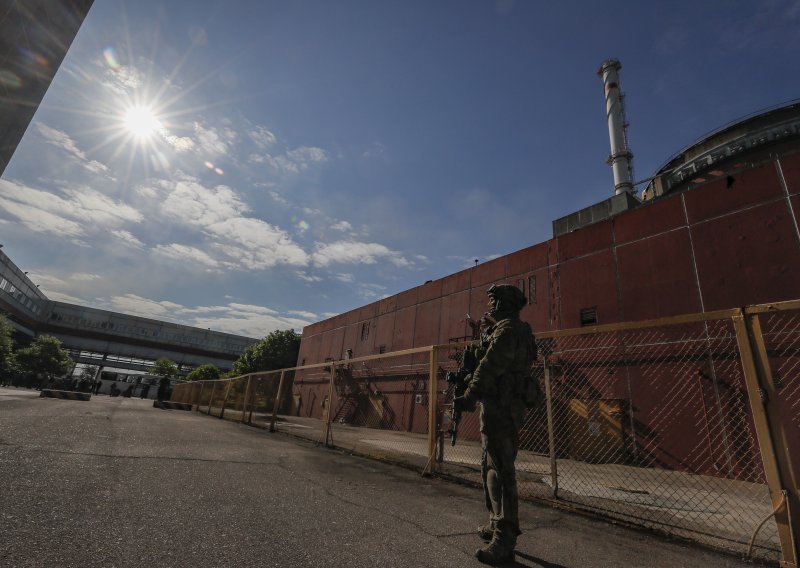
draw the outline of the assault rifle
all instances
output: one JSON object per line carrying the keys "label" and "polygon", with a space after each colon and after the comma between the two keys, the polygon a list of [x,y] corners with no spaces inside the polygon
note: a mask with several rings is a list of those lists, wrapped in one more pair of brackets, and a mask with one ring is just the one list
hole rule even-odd
{"label": "assault rifle", "polygon": [[464,394],[468,386],[468,379],[477,368],[478,362],[473,350],[468,346],[463,352],[459,368],[454,372],[448,372],[446,375],[446,381],[453,386],[453,398],[451,414],[450,426],[448,431],[450,435],[451,446],[456,445],[457,431],[463,410],[474,410],[474,408],[468,409],[464,398]]}

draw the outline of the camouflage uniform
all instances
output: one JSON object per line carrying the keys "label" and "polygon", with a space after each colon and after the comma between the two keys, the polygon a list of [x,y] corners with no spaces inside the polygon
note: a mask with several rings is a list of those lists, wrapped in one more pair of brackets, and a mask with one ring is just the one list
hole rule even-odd
{"label": "camouflage uniform", "polygon": [[468,402],[481,401],[480,427],[482,446],[482,476],[486,505],[489,512],[489,523],[479,531],[482,537],[491,541],[487,547],[476,552],[478,559],[485,563],[496,564],[512,560],[519,530],[517,485],[514,464],[518,449],[518,434],[526,407],[522,393],[525,387],[524,378],[529,375],[535,352],[532,331],[528,324],[520,320],[519,313],[526,301],[524,294],[516,287],[508,285],[496,285],[489,288],[490,312],[497,322],[486,330],[476,351],[479,361],[464,395]]}

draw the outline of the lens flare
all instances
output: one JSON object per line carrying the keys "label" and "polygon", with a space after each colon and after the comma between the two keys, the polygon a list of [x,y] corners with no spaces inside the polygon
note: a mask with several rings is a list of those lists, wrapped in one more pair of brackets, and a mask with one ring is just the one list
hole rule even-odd
{"label": "lens flare", "polygon": [[24,48],[19,48],[19,52],[24,56],[29,59],[33,61],[37,64],[43,67],[49,66],[49,60],[41,54],[37,52]]}
{"label": "lens flare", "polygon": [[23,83],[21,78],[15,73],[9,70],[0,69],[0,85],[12,89],[19,89]]}
{"label": "lens flare", "polygon": [[113,70],[119,70],[122,66],[118,63],[115,50],[111,47],[108,47],[103,50],[103,56],[108,66]]}

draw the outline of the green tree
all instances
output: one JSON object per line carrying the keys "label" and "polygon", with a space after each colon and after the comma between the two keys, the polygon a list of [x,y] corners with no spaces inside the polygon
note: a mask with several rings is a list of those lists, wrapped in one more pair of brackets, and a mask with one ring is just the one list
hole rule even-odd
{"label": "green tree", "polygon": [[0,314],[0,384],[7,384],[10,380],[12,375],[16,374],[16,362],[13,350],[13,338],[12,340],[13,327],[5,315]]}
{"label": "green tree", "polygon": [[211,380],[217,380],[220,378],[221,374],[220,370],[213,364],[202,364],[189,372],[185,379],[188,381]]}
{"label": "green tree", "polygon": [[237,376],[249,373],[292,367],[296,366],[300,343],[300,335],[291,330],[273,332],[259,342],[249,346],[239,358],[234,363],[230,376]]}
{"label": "green tree", "polygon": [[16,351],[16,360],[22,371],[36,375],[43,375],[47,378],[63,375],[70,371],[74,364],[67,352],[62,348],[60,340],[55,337],[47,335],[38,336],[31,346]]}
{"label": "green tree", "polygon": [[153,367],[148,374],[161,378],[173,379],[178,373],[178,366],[168,358],[162,357],[156,360]]}
{"label": "green tree", "polygon": [[97,374],[98,367],[96,366],[88,365],[81,370],[80,379],[88,381],[94,381],[95,377]]}

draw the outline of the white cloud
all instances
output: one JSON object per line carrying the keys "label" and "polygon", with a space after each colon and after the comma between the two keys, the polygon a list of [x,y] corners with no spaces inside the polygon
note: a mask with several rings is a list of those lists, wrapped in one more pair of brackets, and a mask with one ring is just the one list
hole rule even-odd
{"label": "white cloud", "polygon": [[373,300],[377,298],[383,298],[387,296],[385,293],[386,287],[378,284],[359,283],[357,290],[358,295],[365,300]]}
{"label": "white cloud", "polygon": [[154,247],[153,251],[158,254],[175,260],[184,261],[194,264],[199,264],[209,269],[215,269],[219,268],[219,262],[203,251],[195,247],[174,243],[167,245],[159,245]]}
{"label": "white cloud", "polygon": [[83,167],[92,172],[100,174],[109,172],[107,166],[95,160],[90,160],[83,151],[80,150],[75,142],[69,135],[62,131],[49,127],[42,123],[36,121],[35,125],[46,142],[63,150],[76,159]]}
{"label": "white cloud", "polygon": [[55,291],[47,291],[45,295],[51,300],[65,303],[81,305],[86,303],[85,299],[61,292]]}
{"label": "white cloud", "polygon": [[295,173],[299,173],[300,169],[299,165],[293,162],[284,156],[274,156],[267,154],[269,155],[264,156],[264,160],[275,170],[280,172]]}
{"label": "white cloud", "polygon": [[101,279],[101,275],[90,273],[73,273],[70,275],[70,279],[77,282],[86,282],[95,281]]}
{"label": "white cloud", "polygon": [[203,306],[188,307],[174,302],[153,300],[133,294],[127,294],[112,297],[107,306],[115,311],[187,325],[257,338],[267,336],[271,331],[291,329],[300,330],[319,318],[310,312],[293,310],[283,313],[267,307],[232,302],[225,305]]}
{"label": "white cloud", "polygon": [[265,161],[276,171],[287,173],[297,173],[309,169],[310,165],[318,163],[327,162],[329,158],[328,154],[323,148],[302,146],[295,149],[287,151],[284,155],[275,155],[267,154],[257,161]]}
{"label": "white cloud", "polygon": [[[33,204],[14,201],[8,199],[2,194],[3,182],[0,180],[0,206],[16,218],[25,226],[32,231],[42,233],[49,233],[60,236],[76,238],[84,235],[84,229],[82,225],[72,220],[66,219],[58,215],[42,209],[37,209]],[[44,192],[36,192],[50,196]]]}
{"label": "white cloud", "polygon": [[331,229],[337,230],[339,231],[348,232],[353,230],[353,226],[349,222],[345,221],[339,221],[331,226]]}
{"label": "white cloud", "polygon": [[135,67],[128,65],[120,66],[114,69],[106,68],[105,73],[105,79],[103,83],[106,87],[118,94],[126,95],[131,93],[141,86],[142,82],[142,75]]}
{"label": "white cloud", "polygon": [[374,142],[369,148],[362,153],[362,158],[369,159],[379,157],[384,155],[386,150],[385,146],[379,142]]}
{"label": "white cloud", "polygon": [[400,253],[378,243],[366,243],[355,241],[338,241],[330,244],[316,243],[312,259],[315,265],[324,267],[334,263],[357,264],[374,264],[380,259],[385,259],[400,268],[406,268],[414,265]]}
{"label": "white cloud", "polygon": [[353,274],[345,273],[339,273],[334,276],[334,278],[340,281],[347,283],[351,283],[355,281],[355,278]]}
{"label": "white cloud", "polygon": [[111,234],[126,243],[136,248],[143,249],[145,244],[141,241],[130,232],[125,230],[112,230]]}
{"label": "white cloud", "polygon": [[177,323],[182,323],[181,319],[175,317],[184,307],[177,303],[166,301],[157,301],[141,297],[134,294],[126,294],[121,296],[115,296],[110,299],[109,303],[112,310],[137,316],[170,321]]}
{"label": "white cloud", "polygon": [[114,226],[123,222],[140,223],[143,219],[143,215],[136,209],[124,203],[112,200],[107,196],[95,190],[87,188],[72,188],[64,191],[70,199],[70,207],[74,208],[77,214],[76,218],[84,219],[91,223],[106,227]]}
{"label": "white cloud", "polygon": [[311,312],[300,310],[289,310],[288,314],[294,315],[304,319],[313,321],[317,320],[319,316],[316,314]]}
{"label": "white cloud", "polygon": [[229,129],[224,129],[221,135],[218,130],[212,127],[207,127],[198,122],[194,122],[194,129],[198,144],[198,151],[202,154],[203,158],[209,159],[218,156],[228,154],[230,148],[229,143],[233,140],[227,134]]}
{"label": "white cloud", "polygon": [[323,148],[302,146],[293,150],[287,151],[286,154],[287,158],[296,163],[301,164],[313,162],[324,162],[328,161],[328,154]]}
{"label": "white cloud", "polygon": [[204,227],[231,217],[235,217],[250,210],[237,193],[229,187],[222,185],[211,188],[206,187],[194,180],[183,180],[174,183],[162,205],[162,210],[165,215],[182,224]]}
{"label": "white cloud", "polygon": [[81,298],[75,295],[85,293],[91,282],[95,282],[100,280],[101,276],[97,274],[81,272],[71,273],[66,272],[56,274],[51,272],[38,270],[31,270],[28,275],[32,282],[40,286],[41,291],[50,299],[69,303],[82,304],[87,304],[86,298]]}
{"label": "white cloud", "polygon": [[233,263],[227,263],[228,267],[249,270],[269,268],[279,264],[306,266],[308,262],[308,255],[285,231],[259,219],[240,217],[232,217],[205,227],[206,233],[215,239],[214,246],[236,261]]}
{"label": "white cloud", "polygon": [[178,152],[185,152],[193,149],[195,146],[193,139],[189,137],[183,137],[171,134],[165,130],[162,133],[162,138]]}
{"label": "white cloud", "polygon": [[[161,201],[162,213],[179,224],[200,229],[209,242],[204,254],[210,259],[213,255],[218,265],[241,270],[260,270],[283,264],[305,267],[309,262],[307,253],[295,242],[287,232],[260,219],[241,216],[250,209],[240,195],[229,187],[222,185],[210,189],[192,178],[175,182],[161,182],[145,189],[139,188],[142,195],[155,196],[165,187],[167,192]],[[211,267],[210,261],[204,258],[202,262]]]}
{"label": "white cloud", "polygon": [[26,186],[20,183],[6,180],[0,180],[0,206],[34,232],[54,234],[75,239],[100,230],[114,228],[125,222],[138,223],[143,220],[142,213],[126,204],[112,199],[96,190],[69,188],[64,190],[66,196],[62,197],[49,192]]}
{"label": "white cloud", "polygon": [[304,281],[309,282],[318,282],[323,281],[321,277],[314,275],[310,275],[303,271],[297,271],[296,274],[298,278]]}
{"label": "white cloud", "polygon": [[289,205],[289,203],[287,199],[286,199],[277,192],[275,191],[270,191],[269,194],[272,199],[278,203],[282,204],[283,205]]}
{"label": "white cloud", "polygon": [[277,142],[277,137],[269,130],[265,126],[258,125],[248,132],[248,133],[253,142],[260,148],[265,149],[273,145]]}

